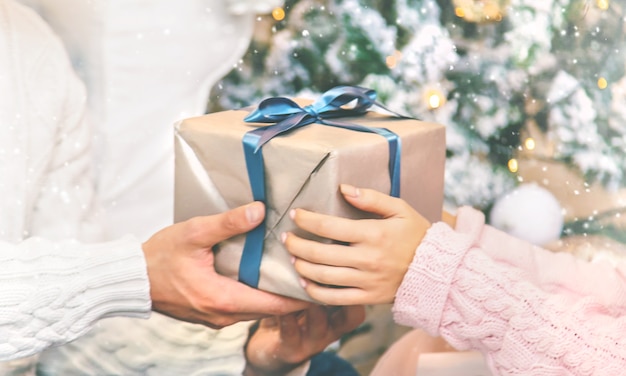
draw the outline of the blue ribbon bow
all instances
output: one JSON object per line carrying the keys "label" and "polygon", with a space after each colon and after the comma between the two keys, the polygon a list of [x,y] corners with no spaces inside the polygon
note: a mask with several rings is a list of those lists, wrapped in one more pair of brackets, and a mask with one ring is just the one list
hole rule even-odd
{"label": "blue ribbon bow", "polygon": [[[390,110],[376,101],[376,94],[374,90],[353,86],[338,86],[324,93],[320,98],[310,105],[302,107],[290,99],[282,97],[269,98],[262,101],[257,108],[244,119],[246,122],[275,123],[269,126],[259,127],[246,133],[243,138],[243,145],[248,175],[254,200],[266,203],[265,174],[262,146],[273,138],[309,124],[316,123],[363,132],[375,133],[384,136],[389,144],[389,169],[391,184],[391,195],[398,198],[400,194],[400,167],[401,147],[400,138],[394,133],[384,128],[369,127],[330,120],[334,118],[359,116],[365,114],[369,108],[375,105],[384,109],[398,118],[407,118]],[[252,287],[258,287],[266,224],[264,220],[258,227],[247,234],[239,269],[238,280]]]}

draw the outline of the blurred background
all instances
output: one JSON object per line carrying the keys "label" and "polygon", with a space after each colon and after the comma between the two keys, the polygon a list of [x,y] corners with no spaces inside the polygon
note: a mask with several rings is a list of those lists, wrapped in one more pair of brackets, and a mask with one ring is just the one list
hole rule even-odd
{"label": "blurred background", "polygon": [[[626,211],[626,131],[625,0],[289,0],[269,14],[257,17],[256,30],[248,51],[227,76],[213,88],[208,108],[209,112],[252,105],[269,96],[296,96],[313,97],[340,84],[359,85],[377,90],[379,100],[393,110],[420,119],[441,123],[447,127],[447,158],[445,189],[446,209],[452,211],[463,204],[483,209],[491,225],[556,251],[568,251],[586,259],[615,261],[626,254],[626,238],[624,218]],[[364,328],[346,339],[339,350],[365,373],[387,345],[405,331],[389,321],[388,306],[373,309]]]}

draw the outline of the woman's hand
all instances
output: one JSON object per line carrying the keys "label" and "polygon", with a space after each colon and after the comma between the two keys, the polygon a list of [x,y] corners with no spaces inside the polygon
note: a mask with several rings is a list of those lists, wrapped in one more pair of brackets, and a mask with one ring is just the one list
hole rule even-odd
{"label": "woman's hand", "polygon": [[295,368],[316,354],[321,352],[330,344],[337,340],[344,334],[353,330],[362,323],[365,317],[365,311],[363,306],[331,307],[314,305],[303,311],[286,315],[267,318],[260,321],[258,328],[251,337],[246,347],[247,368],[244,376],[283,375]]}
{"label": "woman's hand", "polygon": [[356,208],[380,215],[380,219],[354,220],[319,214],[299,209],[292,211],[292,218],[299,227],[308,232],[343,243],[341,244],[326,244],[301,238],[291,233],[284,234],[283,240],[289,252],[295,257],[294,262],[295,268],[303,278],[302,283],[310,296],[318,301],[333,305],[370,304],[389,303],[393,302],[397,290],[414,256],[415,251],[431,224],[404,201],[369,189],[360,189],[347,185],[341,185],[340,189],[346,200]]}

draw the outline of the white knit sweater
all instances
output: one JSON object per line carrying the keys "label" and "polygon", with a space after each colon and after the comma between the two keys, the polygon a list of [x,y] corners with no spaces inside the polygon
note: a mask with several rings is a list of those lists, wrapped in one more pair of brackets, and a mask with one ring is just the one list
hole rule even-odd
{"label": "white knit sweater", "polygon": [[[231,69],[247,48],[255,22],[253,13],[260,6],[267,7],[280,2],[276,0],[184,0],[20,0],[37,11],[64,42],[76,71],[85,82],[89,98],[88,109],[96,130],[95,144],[97,171],[97,195],[103,206],[106,240],[131,232],[142,238],[173,221],[173,125],[176,120],[205,112],[209,89]],[[243,350],[248,334],[248,323],[242,323],[220,330],[181,322],[155,313],[149,320],[118,318],[103,321],[87,334],[69,344],[43,352],[38,367],[38,375],[113,375],[240,375],[245,365]]]}
{"label": "white knit sweater", "polygon": [[110,243],[89,244],[67,239],[94,240],[96,225],[89,219],[93,209],[93,190],[90,172],[90,131],[83,121],[85,94],[82,84],[74,75],[61,44],[42,21],[34,13],[11,0],[0,0],[0,360],[14,359],[34,354],[47,347],[68,342],[85,333],[101,318],[120,315],[146,318],[150,312],[149,286],[140,241],[130,237]]}

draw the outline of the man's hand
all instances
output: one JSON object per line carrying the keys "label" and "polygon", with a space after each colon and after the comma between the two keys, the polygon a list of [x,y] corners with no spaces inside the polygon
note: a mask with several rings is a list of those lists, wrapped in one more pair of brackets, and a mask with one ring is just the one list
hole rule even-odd
{"label": "man's hand", "polygon": [[364,306],[328,307],[317,305],[313,305],[306,310],[277,317],[266,318],[261,321],[258,329],[251,337],[246,348],[247,365],[245,375],[247,376],[284,375],[314,355],[323,351],[328,345],[337,340],[344,334],[353,330],[362,323],[365,317]]}
{"label": "man's hand", "polygon": [[194,218],[165,228],[155,234],[142,245],[147,264],[153,310],[183,321],[203,324],[213,328],[220,328],[242,321],[253,320],[274,315],[281,315],[306,308],[310,303],[284,297],[254,289],[229,278],[217,274],[214,268],[214,255],[212,249],[214,245],[233,236],[250,231],[260,223],[264,216],[264,205],[256,202],[217,215]]}

